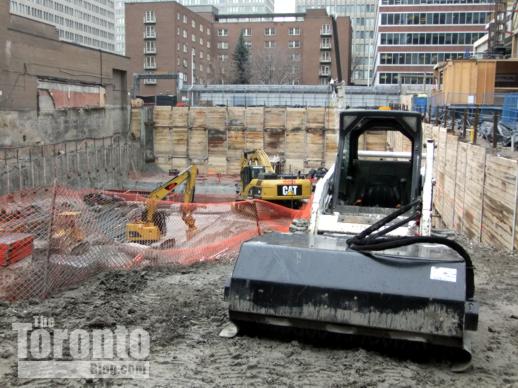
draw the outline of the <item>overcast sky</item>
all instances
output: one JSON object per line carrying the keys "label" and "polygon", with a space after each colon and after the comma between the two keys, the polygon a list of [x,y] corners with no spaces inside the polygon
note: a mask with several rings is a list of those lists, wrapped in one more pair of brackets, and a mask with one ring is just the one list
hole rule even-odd
{"label": "overcast sky", "polygon": [[282,13],[289,12],[295,12],[295,0],[275,0],[275,12],[284,12]]}

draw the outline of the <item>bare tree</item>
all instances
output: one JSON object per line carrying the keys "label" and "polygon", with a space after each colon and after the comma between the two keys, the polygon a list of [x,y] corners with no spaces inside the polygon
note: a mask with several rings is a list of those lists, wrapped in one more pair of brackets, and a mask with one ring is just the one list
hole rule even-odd
{"label": "bare tree", "polygon": [[290,84],[300,80],[300,71],[299,62],[293,60],[285,54],[287,52],[277,48],[266,48],[262,50],[253,52],[250,59],[251,77],[251,83],[258,84]]}
{"label": "bare tree", "polygon": [[234,77],[234,67],[232,61],[227,57],[218,57],[213,66],[213,71],[212,76],[211,83],[226,84],[232,84]]}

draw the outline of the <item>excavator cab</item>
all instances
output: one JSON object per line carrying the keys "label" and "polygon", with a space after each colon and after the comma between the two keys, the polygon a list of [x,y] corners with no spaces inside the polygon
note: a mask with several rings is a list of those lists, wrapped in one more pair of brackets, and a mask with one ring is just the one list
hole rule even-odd
{"label": "excavator cab", "polygon": [[265,166],[260,166],[250,165],[242,168],[241,173],[241,180],[244,186],[246,186],[254,179],[259,179],[261,175],[265,173]]}

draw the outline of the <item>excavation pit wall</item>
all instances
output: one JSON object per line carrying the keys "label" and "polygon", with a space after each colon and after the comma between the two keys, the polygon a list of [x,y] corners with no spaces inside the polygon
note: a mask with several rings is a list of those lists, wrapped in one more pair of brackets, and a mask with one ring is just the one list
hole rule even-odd
{"label": "excavation pit wall", "polygon": [[436,182],[434,188],[434,207],[446,227],[466,236],[470,240],[502,250],[515,251],[518,246],[517,224],[518,186],[518,162],[514,154],[505,150],[496,150],[483,145],[474,145],[462,140],[456,135],[448,132],[446,128],[425,124],[425,139],[430,138],[436,142],[435,154],[434,175]]}
{"label": "excavation pit wall", "polygon": [[89,138],[78,141],[71,141],[54,144],[22,147],[8,147],[0,148],[0,195],[22,191],[29,188],[39,188],[53,185],[54,181],[59,184],[79,188],[115,188],[124,187],[130,173],[141,171],[144,164],[143,149],[139,142],[125,140],[118,136],[99,138]]}

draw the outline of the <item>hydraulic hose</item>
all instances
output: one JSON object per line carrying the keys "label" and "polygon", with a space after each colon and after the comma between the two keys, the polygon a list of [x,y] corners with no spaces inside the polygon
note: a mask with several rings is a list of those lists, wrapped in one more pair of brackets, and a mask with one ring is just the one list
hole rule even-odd
{"label": "hydraulic hose", "polygon": [[459,244],[456,241],[441,237],[423,236],[393,237],[383,237],[384,235],[416,218],[420,212],[415,212],[410,216],[376,233],[375,232],[390,222],[414,207],[420,205],[420,201],[415,201],[407,205],[390,214],[386,217],[367,228],[359,234],[347,241],[350,249],[367,252],[368,251],[379,251],[407,246],[415,244],[424,243],[438,244],[446,246],[452,249],[460,255],[466,264],[466,299],[472,299],[475,291],[474,278],[474,269],[472,261],[467,251]]}

